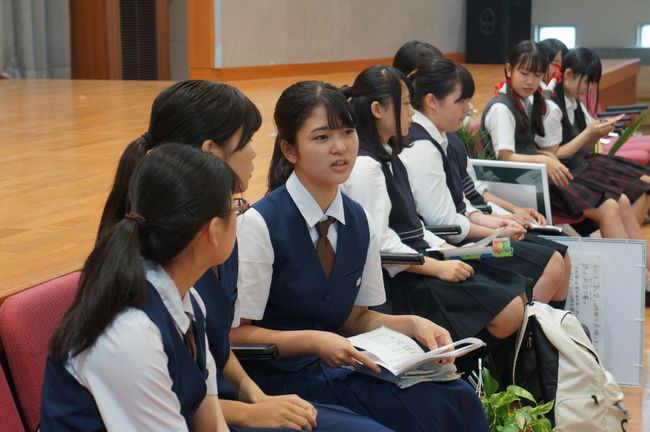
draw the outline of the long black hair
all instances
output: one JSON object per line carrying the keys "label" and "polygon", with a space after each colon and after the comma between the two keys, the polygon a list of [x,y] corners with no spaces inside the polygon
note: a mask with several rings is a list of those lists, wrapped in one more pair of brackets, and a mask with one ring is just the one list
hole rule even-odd
{"label": "long black hair", "polygon": [[463,66],[447,58],[440,58],[418,65],[416,72],[412,78],[413,92],[413,102],[414,108],[418,110],[422,109],[423,101],[427,94],[431,94],[438,99],[443,99],[453,92],[458,84],[460,87],[461,93],[457,101],[471,98],[474,94],[475,88],[474,80],[468,70]]}
{"label": "long black hair", "polygon": [[[379,65],[366,68],[357,76],[352,87],[345,87],[341,90],[348,98],[354,111],[357,122],[356,127],[361,147],[376,154],[382,159],[388,161],[399,154],[403,147],[403,139],[401,131],[401,117],[402,81],[410,90],[410,84],[402,72],[392,67]],[[386,151],[383,145],[384,143],[379,135],[371,107],[375,101],[384,106],[392,104],[396,129],[395,135],[391,137],[388,143],[393,149],[392,154]]]}
{"label": "long black hair", "polygon": [[290,145],[296,147],[296,134],[311,115],[314,109],[321,105],[325,107],[328,119],[328,126],[333,129],[348,127],[354,128],[356,123],[353,111],[345,96],[335,87],[330,84],[319,81],[304,81],[293,84],[283,91],[276,104],[274,114],[274,120],[277,131],[274,147],[270,164],[267,185],[270,192],[285,183],[293,171],[293,166],[285,157],[281,148],[282,141],[286,141]]}
{"label": "long black hair", "polygon": [[442,58],[443,56],[442,52],[432,44],[415,40],[412,40],[401,46],[396,53],[393,60],[392,66],[407,75],[409,75],[416,70],[419,64],[423,61],[429,61],[438,58]]}
{"label": "long black hair", "polygon": [[[549,62],[546,55],[534,41],[527,40],[518,43],[512,48],[506,61],[511,67],[511,69],[527,70],[532,73],[540,73],[545,74],[548,68]],[[506,94],[515,110],[516,121],[521,130],[531,129],[533,133],[539,136],[545,136],[545,132],[543,122],[543,118],[546,113],[546,102],[542,93],[538,91],[534,94],[532,111],[530,119],[525,111],[519,97],[513,90],[511,85],[508,85]],[[508,81],[507,71],[503,71]]]}
{"label": "long black hair", "polygon": [[[579,47],[569,51],[563,58],[561,71],[563,76],[567,69],[570,69],[575,77],[580,77],[579,84],[585,79],[590,83],[598,84],[602,75],[602,65],[599,56],[592,50],[583,47]],[[565,99],[564,80],[556,86],[554,100],[560,108],[562,113],[563,142],[569,141],[572,136],[572,126],[568,118]],[[586,118],[578,97],[578,105],[575,114],[575,121],[577,128],[581,131],[586,128]],[[598,98],[598,90],[595,97]],[[596,99],[596,106],[599,100]]]}
{"label": "long black hair", "polygon": [[164,144],[151,151],[134,171],[128,191],[128,199],[132,213],[114,224],[96,244],[83,266],[80,289],[72,307],[66,314],[50,342],[50,355],[61,361],[78,354],[91,346],[118,314],[127,308],[141,306],[145,300],[146,284],[143,258],[164,265],[181,253],[204,226],[214,217],[225,219],[231,216],[232,196],[236,183],[236,175],[223,160],[186,145]]}
{"label": "long black hair", "polygon": [[563,42],[558,39],[554,38],[548,38],[538,42],[539,48],[545,53],[547,60],[550,64],[553,60],[558,52],[561,52],[563,58],[569,51],[567,47]]}
{"label": "long black hair", "polygon": [[128,211],[126,196],[130,179],[135,168],[147,152],[163,142],[172,142],[200,147],[205,140],[212,140],[218,145],[223,146],[230,137],[241,127],[244,131],[235,151],[239,150],[247,144],[261,125],[261,114],[252,101],[236,88],[226,84],[200,80],[189,80],[177,83],[161,92],[152,103],[149,127],[146,133],[129,144],[120,158],[113,185],[104,207],[98,232],[98,239]]}

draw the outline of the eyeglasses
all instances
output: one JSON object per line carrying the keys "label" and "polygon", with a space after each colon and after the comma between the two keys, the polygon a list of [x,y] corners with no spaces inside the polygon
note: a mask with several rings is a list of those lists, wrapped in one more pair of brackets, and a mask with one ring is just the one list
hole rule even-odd
{"label": "eyeglasses", "polygon": [[239,197],[235,198],[233,198],[233,203],[231,211],[237,216],[242,214],[250,208],[250,204],[243,198]]}

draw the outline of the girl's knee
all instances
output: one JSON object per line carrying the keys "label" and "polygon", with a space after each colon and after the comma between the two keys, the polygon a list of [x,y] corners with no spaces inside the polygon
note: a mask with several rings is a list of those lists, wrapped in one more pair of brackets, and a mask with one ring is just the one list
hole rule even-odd
{"label": "girl's knee", "polygon": [[619,203],[612,198],[606,200],[598,207],[597,212],[597,216],[603,219],[609,219],[613,217],[620,218],[620,210]]}
{"label": "girl's knee", "polygon": [[524,316],[524,307],[525,301],[520,295],[511,301],[493,320],[488,327],[488,329],[493,336],[503,339],[516,332],[521,326]]}

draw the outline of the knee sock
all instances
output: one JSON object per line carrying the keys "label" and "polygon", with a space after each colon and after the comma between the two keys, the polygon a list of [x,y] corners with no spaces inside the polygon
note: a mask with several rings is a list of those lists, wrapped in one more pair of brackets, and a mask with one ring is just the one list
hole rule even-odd
{"label": "knee sock", "polygon": [[549,301],[548,304],[553,307],[557,309],[564,310],[564,309],[566,305],[566,298],[565,300],[553,301]]}

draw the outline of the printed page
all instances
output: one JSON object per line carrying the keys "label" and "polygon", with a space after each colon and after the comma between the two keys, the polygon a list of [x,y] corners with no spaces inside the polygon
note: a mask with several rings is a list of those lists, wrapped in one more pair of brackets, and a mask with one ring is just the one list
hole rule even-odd
{"label": "printed page", "polygon": [[424,354],[423,350],[412,338],[383,326],[372,331],[348,338],[354,346],[373,354],[375,358],[381,359],[377,363],[393,373],[396,371],[396,367],[411,358]]}

